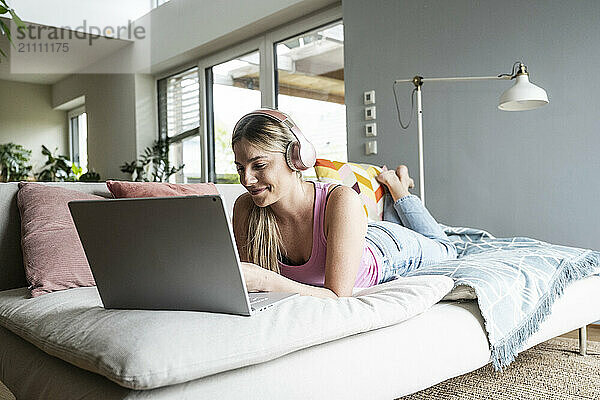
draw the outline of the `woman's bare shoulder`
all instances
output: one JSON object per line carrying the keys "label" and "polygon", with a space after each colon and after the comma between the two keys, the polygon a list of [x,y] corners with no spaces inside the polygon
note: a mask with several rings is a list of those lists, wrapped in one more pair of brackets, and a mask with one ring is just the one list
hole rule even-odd
{"label": "woman's bare shoulder", "polygon": [[360,200],[359,196],[355,190],[348,186],[342,185],[336,186],[332,185],[328,188],[329,198],[327,205],[333,202],[337,206],[342,206],[348,204],[359,204]]}

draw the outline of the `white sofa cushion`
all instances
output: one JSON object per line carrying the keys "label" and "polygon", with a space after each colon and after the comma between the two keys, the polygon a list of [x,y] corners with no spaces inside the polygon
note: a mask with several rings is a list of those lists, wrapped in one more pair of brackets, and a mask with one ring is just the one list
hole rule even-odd
{"label": "white sofa cushion", "polygon": [[396,280],[361,291],[356,297],[335,300],[310,297],[298,297],[250,317],[198,312],[123,310],[104,310],[96,288],[78,288],[52,293],[30,300],[25,288],[0,292],[0,324],[49,354],[58,357],[79,367],[103,375],[122,386],[134,389],[150,389],[184,382],[225,371],[274,359],[297,350],[359,333],[399,323],[428,309],[452,289],[453,280],[444,276],[420,276]]}

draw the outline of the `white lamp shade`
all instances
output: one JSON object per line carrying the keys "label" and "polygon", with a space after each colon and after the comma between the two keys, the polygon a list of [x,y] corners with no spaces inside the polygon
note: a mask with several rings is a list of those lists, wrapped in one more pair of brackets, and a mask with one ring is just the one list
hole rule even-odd
{"label": "white lamp shade", "polygon": [[515,84],[504,92],[500,98],[498,108],[505,111],[520,111],[536,109],[549,103],[548,98],[545,90],[529,82],[528,75],[526,74],[520,74],[515,79]]}

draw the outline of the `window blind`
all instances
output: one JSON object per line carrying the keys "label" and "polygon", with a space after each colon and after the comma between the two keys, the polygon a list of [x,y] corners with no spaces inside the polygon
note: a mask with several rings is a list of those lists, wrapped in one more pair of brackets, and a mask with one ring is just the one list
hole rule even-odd
{"label": "window blind", "polygon": [[160,132],[162,137],[166,136],[170,138],[199,127],[200,122],[199,101],[199,90],[198,67],[194,68],[173,76],[166,78],[158,82],[159,96],[158,100],[159,104]]}

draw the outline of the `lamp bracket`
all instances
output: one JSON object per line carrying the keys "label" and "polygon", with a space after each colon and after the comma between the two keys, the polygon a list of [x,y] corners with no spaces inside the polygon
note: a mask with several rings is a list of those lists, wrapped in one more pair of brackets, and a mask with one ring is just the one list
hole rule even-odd
{"label": "lamp bracket", "polygon": [[412,82],[418,90],[423,84],[423,77],[421,76],[415,76],[414,78],[413,76]]}

